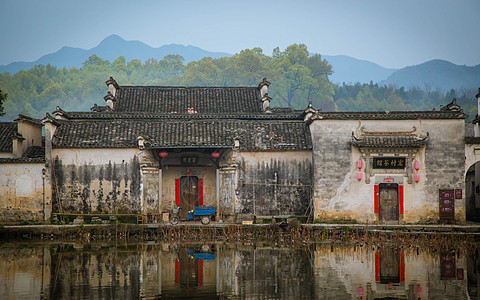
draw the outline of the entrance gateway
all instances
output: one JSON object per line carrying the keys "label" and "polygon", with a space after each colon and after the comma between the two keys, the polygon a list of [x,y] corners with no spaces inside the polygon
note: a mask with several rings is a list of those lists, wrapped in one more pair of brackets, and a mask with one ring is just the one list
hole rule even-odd
{"label": "entrance gateway", "polygon": [[379,176],[375,178],[374,193],[374,211],[377,217],[377,220],[381,222],[397,222],[403,219],[404,207],[403,203],[404,199],[403,181],[403,177],[397,176]]}
{"label": "entrance gateway", "polygon": [[182,176],[178,179],[175,180],[175,199],[176,205],[181,207],[180,216],[181,219],[187,219],[188,211],[193,209],[193,206],[198,206],[203,205],[203,179],[200,179],[196,176],[192,176],[188,175],[186,176]]}

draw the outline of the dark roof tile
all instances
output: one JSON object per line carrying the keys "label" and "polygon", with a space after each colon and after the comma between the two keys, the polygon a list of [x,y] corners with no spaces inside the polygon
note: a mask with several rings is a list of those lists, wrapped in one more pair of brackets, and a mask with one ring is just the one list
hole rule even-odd
{"label": "dark roof tile", "polygon": [[218,114],[212,113],[199,113],[195,114],[181,113],[162,113],[140,112],[117,112],[113,111],[107,112],[69,112],[64,115],[67,119],[72,120],[111,119],[130,119],[128,120],[142,119],[181,120],[194,119],[198,120],[203,119],[235,119],[258,120],[274,120],[278,119],[287,120],[301,120],[302,118],[301,114],[295,111],[287,110],[285,112],[273,113],[233,113],[235,112]]}
{"label": "dark roof tile", "polygon": [[13,147],[12,138],[17,132],[17,123],[15,122],[0,122],[0,152],[11,152],[13,151]]}
{"label": "dark roof tile", "polygon": [[146,145],[153,148],[212,147],[233,147],[235,136],[240,140],[240,150],[259,151],[292,150],[307,150],[312,148],[309,127],[303,121],[233,120],[153,120],[65,121],[61,120],[52,144],[56,148],[138,148],[137,137],[144,136]]}
{"label": "dark roof tile", "polygon": [[422,147],[426,146],[428,142],[428,138],[419,138],[415,136],[365,136],[359,139],[352,137],[352,144],[358,147],[371,148],[415,148]]}
{"label": "dark roof tile", "polygon": [[469,117],[460,111],[385,111],[383,112],[319,112],[312,118],[315,120],[326,120],[330,119],[335,120],[346,120],[350,119],[353,120],[405,120],[428,119],[464,119]]}
{"label": "dark roof tile", "polygon": [[23,155],[23,158],[44,158],[45,156],[45,148],[41,146],[32,146],[28,148]]}
{"label": "dark roof tile", "polygon": [[183,113],[194,112],[201,113],[262,112],[262,108],[259,89],[256,87],[169,87],[147,86],[121,86],[116,92],[114,110],[118,112],[142,112],[165,113]]}

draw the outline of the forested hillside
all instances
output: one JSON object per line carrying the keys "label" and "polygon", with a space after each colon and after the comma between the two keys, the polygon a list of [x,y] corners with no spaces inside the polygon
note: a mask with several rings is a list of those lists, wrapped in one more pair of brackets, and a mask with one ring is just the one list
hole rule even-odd
{"label": "forested hillside", "polygon": [[58,106],[67,111],[88,111],[94,104],[105,105],[103,98],[107,90],[105,82],[110,76],[114,77],[120,85],[166,85],[189,86],[249,86],[256,85],[266,76],[272,84],[269,91],[273,106],[287,106],[303,110],[311,100],[315,107],[328,111],[407,110],[430,110],[450,102],[453,97],[458,97],[458,102],[470,116],[476,114],[475,90],[451,91],[445,94],[439,91],[426,91],[418,89],[407,90],[374,84],[334,85],[327,79],[334,71],[329,63],[318,54],[310,55],[306,46],[302,44],[294,44],[282,51],[278,48],[274,49],[271,56],[264,54],[261,48],[246,49],[234,56],[215,59],[205,58],[185,64],[182,55],[168,55],[161,59],[151,58],[143,62],[136,59],[128,61],[122,56],[111,62],[94,55],[84,62],[82,68],[58,69],[50,65],[38,65],[26,71],[21,71],[13,75],[6,73],[0,74],[0,89],[9,95],[4,105],[6,115],[1,120],[12,120],[20,113],[39,118],[52,111]]}

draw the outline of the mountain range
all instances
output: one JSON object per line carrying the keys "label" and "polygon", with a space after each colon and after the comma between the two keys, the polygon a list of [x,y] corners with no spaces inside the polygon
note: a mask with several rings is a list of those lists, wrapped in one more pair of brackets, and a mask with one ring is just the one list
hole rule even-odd
{"label": "mountain range", "polygon": [[[456,65],[450,62],[442,60],[432,60],[421,64],[400,69],[392,69],[386,68],[372,62],[343,55],[330,56],[322,55],[332,66],[334,73],[329,77],[332,82],[340,84],[344,83],[351,84],[358,82],[363,83],[371,82],[399,87],[411,88],[415,87],[447,91],[451,89],[476,88],[480,86],[480,65],[472,66],[466,66]],[[128,62],[133,59],[144,61],[150,58],[160,59],[169,54],[178,54],[183,56],[186,63],[199,60],[205,57],[219,58],[232,55],[228,53],[207,51],[191,45],[187,46],[175,44],[164,45],[157,48],[152,47],[140,41],[126,41],[116,34],[106,37],[98,46],[87,50],[79,48],[64,47],[54,53],[45,55],[33,62],[14,62],[7,65],[0,65],[0,73],[7,72],[13,74],[21,70],[26,70],[36,65],[47,64],[61,68],[82,67],[82,63],[90,56],[94,54],[112,62],[120,56],[124,56]]]}
{"label": "mountain range", "polygon": [[152,47],[140,41],[127,41],[116,35],[110,35],[101,42],[95,47],[87,50],[79,48],[67,47],[63,47],[55,53],[45,55],[33,62],[15,62],[5,65],[0,65],[0,73],[6,72],[15,73],[21,70],[26,70],[36,65],[42,64],[44,65],[49,64],[58,68],[69,68],[74,67],[78,68],[82,67],[82,63],[94,54],[103,59],[112,62],[120,56],[124,56],[128,62],[133,59],[138,59],[143,62],[150,58],[162,59],[169,54],[179,54],[183,56],[186,63],[202,59],[204,57],[209,56],[213,58],[217,58],[227,56],[231,56],[231,54],[220,52],[210,52],[197,47],[174,44],[164,45],[157,48]]}

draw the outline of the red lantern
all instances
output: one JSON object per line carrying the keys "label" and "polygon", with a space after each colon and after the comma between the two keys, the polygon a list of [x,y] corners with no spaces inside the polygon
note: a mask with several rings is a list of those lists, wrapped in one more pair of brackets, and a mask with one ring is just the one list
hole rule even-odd
{"label": "red lantern", "polygon": [[162,158],[164,158],[168,157],[169,153],[168,155],[168,152],[163,150],[164,151],[159,152],[159,156]]}
{"label": "red lantern", "polygon": [[415,161],[414,166],[414,167],[417,172],[420,168],[420,162],[419,161]]}
{"label": "red lantern", "polygon": [[212,152],[211,155],[212,158],[216,158],[215,159],[220,157],[220,153],[215,151],[216,152]]}
{"label": "red lantern", "polygon": [[420,180],[420,174],[418,173],[416,173],[414,177],[416,183],[418,183]]}
{"label": "red lantern", "polygon": [[362,160],[358,160],[357,163],[357,167],[360,171],[361,168],[362,170],[363,162]]}
{"label": "red lantern", "polygon": [[357,177],[358,181],[361,181],[363,176],[363,173],[359,171],[358,173],[357,171]]}

